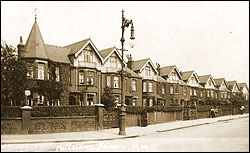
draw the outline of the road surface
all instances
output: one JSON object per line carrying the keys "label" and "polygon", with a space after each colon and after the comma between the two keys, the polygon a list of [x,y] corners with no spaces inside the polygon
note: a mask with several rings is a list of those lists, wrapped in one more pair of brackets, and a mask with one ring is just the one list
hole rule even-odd
{"label": "road surface", "polygon": [[164,132],[159,132],[155,134],[148,135],[140,137],[116,140],[84,142],[68,143],[67,142],[61,143],[51,143],[29,144],[10,144],[1,146],[1,151],[43,151],[82,152],[92,152],[96,151],[100,152],[107,151],[107,152],[112,151],[118,152],[123,151],[129,151],[137,152],[135,151],[145,152],[149,151],[176,152],[176,151],[180,152],[184,151],[185,152],[196,151],[200,152],[204,151],[205,152],[209,151],[210,152],[218,151],[219,152],[223,151],[228,152],[235,152],[244,151],[249,152],[249,118],[241,118],[237,119],[225,121],[204,125],[192,127],[176,130]]}

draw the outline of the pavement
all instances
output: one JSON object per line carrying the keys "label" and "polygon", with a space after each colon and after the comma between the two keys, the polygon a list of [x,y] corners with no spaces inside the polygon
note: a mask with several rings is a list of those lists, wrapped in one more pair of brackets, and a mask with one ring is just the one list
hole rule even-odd
{"label": "pavement", "polygon": [[75,132],[59,133],[39,134],[17,135],[1,135],[1,145],[6,144],[21,144],[44,143],[49,143],[72,142],[96,141],[112,140],[119,139],[131,138],[154,134],[158,132],[164,132],[197,126],[198,126],[220,122],[237,119],[249,117],[249,114],[240,114],[236,115],[232,115],[224,116],[213,118],[206,118],[193,120],[179,121],[168,122],[151,125],[144,127],[135,126],[131,127],[126,127],[126,136],[119,135],[119,128],[115,128],[107,129],[96,131]]}

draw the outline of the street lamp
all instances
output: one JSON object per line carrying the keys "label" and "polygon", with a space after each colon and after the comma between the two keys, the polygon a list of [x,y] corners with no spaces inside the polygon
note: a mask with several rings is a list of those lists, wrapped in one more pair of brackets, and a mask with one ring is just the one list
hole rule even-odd
{"label": "street lamp", "polygon": [[[131,35],[130,39],[133,40],[135,39],[134,34],[134,28],[132,20],[127,20],[124,16],[124,10],[122,10],[122,27],[121,25],[122,31],[122,37],[120,41],[121,41],[121,45],[122,49],[121,48],[122,54],[122,59],[121,76],[121,104],[119,116],[119,135],[126,135],[125,128],[125,121],[126,111],[125,106],[124,93],[123,82],[124,84],[123,71],[124,66],[123,63],[124,59],[123,58],[124,54],[123,52],[125,51],[124,46],[125,38],[124,40],[124,35],[125,27],[128,27],[131,23]],[[134,43],[130,43],[130,44],[132,48],[134,47]]]}

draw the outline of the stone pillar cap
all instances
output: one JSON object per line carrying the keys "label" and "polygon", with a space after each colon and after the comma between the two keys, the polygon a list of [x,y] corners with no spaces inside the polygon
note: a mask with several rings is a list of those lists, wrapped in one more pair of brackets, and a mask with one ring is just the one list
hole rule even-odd
{"label": "stone pillar cap", "polygon": [[32,107],[30,106],[25,106],[21,107],[21,109],[32,109]]}
{"label": "stone pillar cap", "polygon": [[94,104],[94,106],[98,106],[103,107],[105,106],[102,104]]}

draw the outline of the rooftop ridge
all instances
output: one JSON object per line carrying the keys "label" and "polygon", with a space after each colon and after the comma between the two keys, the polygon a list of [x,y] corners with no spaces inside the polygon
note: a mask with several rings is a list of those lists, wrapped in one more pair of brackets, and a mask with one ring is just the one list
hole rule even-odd
{"label": "rooftop ridge", "polygon": [[65,46],[63,46],[67,48],[67,46],[71,46],[78,43],[83,41],[90,40],[90,38],[85,38],[87,39],[81,40],[79,41]]}

